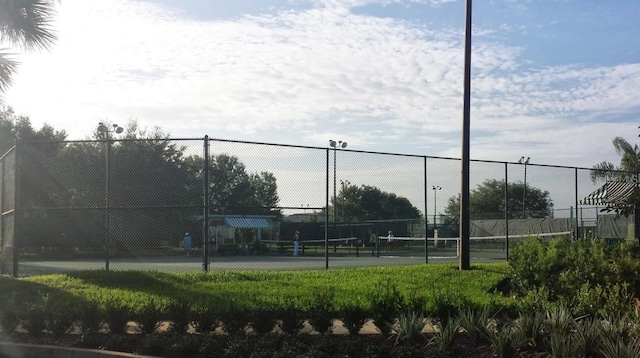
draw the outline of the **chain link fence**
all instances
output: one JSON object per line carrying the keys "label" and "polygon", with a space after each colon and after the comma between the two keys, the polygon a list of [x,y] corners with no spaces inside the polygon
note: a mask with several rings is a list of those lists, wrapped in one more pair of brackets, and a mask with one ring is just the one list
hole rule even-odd
{"label": "chain link fence", "polygon": [[16,153],[15,146],[0,158],[0,254],[0,273],[4,273],[15,272],[14,252],[15,218],[15,189],[16,177],[15,173]]}
{"label": "chain link fence", "polygon": [[[199,139],[158,139],[136,140],[110,138],[94,141],[20,143],[1,158],[2,251],[0,268],[4,274],[27,275],[96,269],[182,271],[244,269],[314,269],[458,261],[460,159],[359,151],[337,147],[321,148],[203,138]],[[510,246],[527,235],[589,237],[627,236],[629,221],[601,213],[598,207],[578,206],[579,201],[603,184],[591,181],[590,169],[487,161],[471,161],[471,260],[508,260]],[[599,232],[599,222],[612,221],[618,229]]]}

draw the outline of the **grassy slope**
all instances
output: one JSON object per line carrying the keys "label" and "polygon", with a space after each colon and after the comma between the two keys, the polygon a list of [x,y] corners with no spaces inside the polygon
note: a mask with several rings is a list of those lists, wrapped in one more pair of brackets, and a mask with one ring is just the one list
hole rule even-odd
{"label": "grassy slope", "polygon": [[331,288],[335,290],[334,306],[339,307],[345,303],[357,303],[366,307],[369,301],[367,295],[372,295],[375,284],[387,279],[396,286],[403,296],[424,298],[428,308],[435,306],[436,299],[454,303],[492,304],[500,306],[513,304],[512,300],[488,291],[510,271],[507,263],[474,265],[471,271],[459,271],[455,265],[439,264],[393,267],[382,267],[321,271],[282,271],[272,272],[256,271],[173,274],[154,272],[120,272],[90,271],[65,274],[35,276],[22,279],[0,278],[0,297],[8,298],[6,294],[11,293],[22,303],[38,299],[45,291],[50,296],[69,302],[74,300],[93,302],[103,306],[108,303],[127,306],[133,310],[151,304],[160,308],[175,302],[223,305],[233,301],[235,305],[249,307],[257,302],[263,306],[277,306],[286,301],[299,306],[308,302],[317,294]]}

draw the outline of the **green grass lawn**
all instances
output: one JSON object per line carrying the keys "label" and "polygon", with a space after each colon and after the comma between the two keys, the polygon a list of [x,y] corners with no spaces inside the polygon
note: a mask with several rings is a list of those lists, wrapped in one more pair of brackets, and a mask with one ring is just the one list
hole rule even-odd
{"label": "green grass lawn", "polygon": [[109,304],[123,306],[135,311],[141,307],[151,304],[161,309],[168,306],[173,302],[184,302],[191,304],[227,305],[231,302],[238,307],[254,307],[258,305],[265,307],[281,307],[284,301],[301,307],[323,291],[334,290],[333,307],[340,307],[347,303],[367,307],[371,295],[376,295],[375,286],[384,281],[394,285],[403,297],[419,298],[425,302],[427,308],[435,305],[438,300],[461,304],[469,303],[476,305],[509,305],[512,300],[490,291],[510,271],[507,263],[475,264],[470,271],[459,271],[456,265],[439,264],[348,269],[338,269],[327,271],[242,271],[175,273],[128,271],[82,271],[65,274],[46,275],[18,278],[0,277],[0,299],[5,300],[13,299],[16,303],[37,302],[46,296],[61,302],[91,302],[103,307]]}

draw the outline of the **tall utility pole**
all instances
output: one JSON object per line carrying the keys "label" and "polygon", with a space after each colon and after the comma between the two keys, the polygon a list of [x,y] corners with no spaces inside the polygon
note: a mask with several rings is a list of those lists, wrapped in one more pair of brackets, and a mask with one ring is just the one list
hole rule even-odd
{"label": "tall utility pole", "polygon": [[522,211],[523,215],[521,218],[526,219],[526,201],[527,179],[527,165],[529,164],[530,158],[530,157],[525,158],[523,155],[518,161],[518,164],[523,164],[524,166],[524,181],[523,194],[522,207],[523,207]]}
{"label": "tall utility pole", "polygon": [[460,270],[470,270],[470,215],[470,102],[471,80],[471,50],[472,16],[472,0],[466,0],[465,23],[464,70],[463,113],[462,138],[462,154],[461,158],[462,166],[461,170],[462,174],[461,187],[460,214],[460,261],[459,266]]}
{"label": "tall utility pole", "polygon": [[105,270],[109,272],[110,264],[110,247],[111,243],[110,236],[110,158],[111,144],[112,140],[111,135],[113,133],[119,134],[123,132],[123,128],[116,124],[112,124],[111,129],[102,122],[100,122],[97,128],[98,134],[100,139],[105,140],[105,235],[104,239],[105,247]]}
{"label": "tall utility pole", "polygon": [[336,153],[338,148],[343,148],[343,149],[347,147],[347,142],[339,141],[329,140],[330,147],[334,148],[333,149],[333,188],[333,211],[334,233],[336,229],[337,211],[337,191],[336,160]]}
{"label": "tall utility pole", "polygon": [[432,188],[434,192],[434,216],[433,214],[434,231],[434,233],[436,229],[436,225],[437,207],[437,191],[443,189],[439,186],[435,185],[436,186],[432,186]]}

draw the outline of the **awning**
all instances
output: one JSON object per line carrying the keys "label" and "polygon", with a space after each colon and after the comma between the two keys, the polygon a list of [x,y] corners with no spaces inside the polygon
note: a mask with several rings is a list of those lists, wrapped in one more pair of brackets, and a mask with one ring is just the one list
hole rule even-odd
{"label": "awning", "polygon": [[263,228],[271,228],[268,220],[264,218],[239,217],[238,217],[225,217],[225,224],[230,227],[240,229]]}
{"label": "awning", "polygon": [[611,181],[606,183],[602,186],[578,202],[582,205],[607,205],[612,204],[623,205],[628,204],[627,200],[639,186],[636,183]]}

